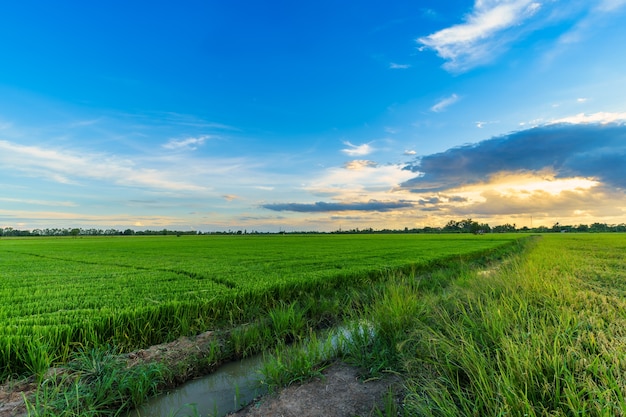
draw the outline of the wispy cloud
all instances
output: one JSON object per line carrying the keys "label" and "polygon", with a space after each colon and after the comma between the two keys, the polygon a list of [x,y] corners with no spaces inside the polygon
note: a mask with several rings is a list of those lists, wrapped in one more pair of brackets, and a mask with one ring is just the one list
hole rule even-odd
{"label": "wispy cloud", "polygon": [[76,203],[69,201],[62,201],[44,200],[28,199],[14,198],[10,198],[0,197],[0,201],[11,203],[17,203],[31,205],[53,206],[66,207],[75,207]]}
{"label": "wispy cloud", "polygon": [[25,223],[38,227],[49,227],[53,225],[65,226],[70,224],[73,227],[80,225],[87,227],[120,227],[149,225],[152,227],[172,227],[189,226],[188,219],[173,216],[153,215],[134,215],[129,213],[109,214],[88,214],[84,213],[80,214],[73,212],[47,211],[9,210],[0,209],[0,217],[10,218],[12,224],[21,223]]}
{"label": "wispy cloud", "polygon": [[461,72],[492,60],[495,54],[499,53],[516,39],[516,35],[510,33],[506,36],[502,36],[503,32],[519,25],[538,11],[541,4],[532,0],[476,0],[472,12],[467,15],[464,22],[441,30],[425,37],[417,39],[418,43],[422,45],[422,49],[431,49],[436,51],[438,55],[446,61],[444,68],[453,72]]}
{"label": "wispy cloud", "polygon": [[423,8],[421,11],[422,16],[428,19],[433,20],[440,20],[441,16],[434,10],[430,8]]}
{"label": "wispy cloud", "polygon": [[157,189],[184,191],[197,191],[206,190],[205,187],[171,178],[165,170],[146,167],[137,167],[131,159],[118,157],[111,155],[96,153],[91,154],[63,149],[46,148],[37,146],[27,146],[6,141],[0,140],[0,161],[4,168],[8,167],[31,176],[43,178],[66,184],[79,184],[84,180],[91,180],[112,182],[118,185],[127,186],[139,186]]}
{"label": "wispy cloud", "polygon": [[597,6],[597,10],[603,12],[613,12],[620,8],[625,7],[626,5],[626,0],[601,0]]}
{"label": "wispy cloud", "polygon": [[434,105],[431,107],[431,111],[439,113],[444,111],[450,106],[455,103],[459,100],[459,96],[456,94],[452,94],[451,96],[446,98],[442,99]]}
{"label": "wispy cloud", "polygon": [[263,208],[275,211],[311,212],[331,212],[354,211],[368,211],[383,212],[401,208],[413,207],[414,202],[401,202],[395,201],[391,202],[377,201],[373,201],[362,202],[342,203],[326,202],[304,203],[292,203],[266,204],[262,205]]}
{"label": "wispy cloud", "polygon": [[166,143],[162,145],[164,149],[175,150],[187,149],[190,150],[196,150],[198,147],[203,145],[207,140],[212,139],[212,136],[208,135],[204,135],[197,137],[191,137],[183,139],[172,139]]}
{"label": "wispy cloud", "polygon": [[73,122],[72,122],[67,126],[70,128],[75,128],[79,127],[92,126],[97,124],[101,122],[103,118],[97,118],[95,119],[85,120],[81,120]]}
{"label": "wispy cloud", "polygon": [[372,146],[368,143],[359,145],[355,145],[347,141],[343,144],[349,147],[341,150],[342,152],[349,156],[355,157],[360,156],[365,156],[373,152]]}
{"label": "wispy cloud", "polygon": [[599,112],[591,114],[579,113],[579,114],[558,119],[556,119],[550,122],[552,124],[564,123],[577,124],[585,124],[598,123],[602,124],[617,123],[626,123],[626,113],[612,112]]}
{"label": "wispy cloud", "polygon": [[407,69],[411,67],[411,65],[409,64],[403,64],[393,63],[393,62],[389,64],[389,68],[392,69]]}
{"label": "wispy cloud", "polygon": [[498,123],[497,121],[476,121],[475,124],[477,128],[482,128],[486,125]]}
{"label": "wispy cloud", "polygon": [[236,127],[204,119],[194,115],[171,112],[149,112],[142,114],[132,113],[125,116],[135,119],[145,119],[153,123],[181,126],[204,129],[236,131],[240,130]]}
{"label": "wispy cloud", "polygon": [[[552,48],[543,55],[544,63],[549,64],[557,58],[563,52],[571,48],[572,45],[582,42],[593,36],[597,29],[608,26],[607,21],[614,20],[620,23],[624,18],[623,12],[619,10],[626,8],[626,0],[602,0],[590,2],[588,1],[575,2],[571,2],[567,8],[554,8],[552,20],[564,20],[576,15],[576,19],[573,24],[567,25],[567,30],[560,34]],[[598,40],[600,43],[604,40]]]}

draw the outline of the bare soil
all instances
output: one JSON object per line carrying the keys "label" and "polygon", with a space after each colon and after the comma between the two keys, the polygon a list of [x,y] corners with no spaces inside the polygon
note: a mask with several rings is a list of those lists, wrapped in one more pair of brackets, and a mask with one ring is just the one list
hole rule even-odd
{"label": "bare soil", "polygon": [[[377,408],[383,410],[386,396],[392,387],[394,392],[398,392],[399,378],[391,375],[384,378],[365,381],[361,380],[358,369],[339,362],[329,367],[325,370],[322,378],[318,378],[303,384],[291,386],[280,390],[276,393],[264,396],[245,408],[231,415],[235,417],[252,417],[267,416],[298,417],[326,416],[331,417],[372,416]],[[194,337],[183,337],[173,342],[157,345],[125,355],[129,366],[156,361],[170,365],[179,365],[185,363],[193,364],[193,356],[201,357],[208,349],[214,338],[213,332],[206,332]],[[32,397],[38,387],[33,377],[25,380],[4,382],[0,387],[0,417],[27,417],[27,412],[23,398]],[[188,372],[183,376],[187,379],[199,376],[191,364]],[[399,403],[400,399],[396,397],[394,401]]]}
{"label": "bare soil", "polygon": [[[234,417],[263,417],[267,416],[288,417],[317,417],[321,416],[330,417],[375,416],[376,410],[385,410],[385,400],[391,388],[393,392],[398,392],[399,378],[391,375],[381,379],[364,381],[359,378],[358,370],[343,363],[336,363],[325,370],[323,377],[300,385],[296,385],[285,388],[275,394],[265,396],[243,409],[229,416]],[[392,393],[391,400],[398,404],[402,400]]]}
{"label": "bare soil", "polygon": [[16,382],[8,382],[0,386],[0,417],[19,417],[28,415],[22,395],[31,395],[37,389],[37,384],[30,380],[24,380]]}

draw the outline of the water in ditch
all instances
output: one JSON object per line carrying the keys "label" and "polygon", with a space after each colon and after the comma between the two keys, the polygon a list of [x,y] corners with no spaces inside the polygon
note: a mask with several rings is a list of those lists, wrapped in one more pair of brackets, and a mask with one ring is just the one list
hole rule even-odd
{"label": "water in ditch", "polygon": [[214,372],[200,379],[191,381],[166,394],[156,397],[129,413],[126,417],[183,417],[210,416],[215,417],[222,416],[237,410],[265,392],[259,382],[259,370],[263,361],[263,355],[258,355],[253,357],[222,365]]}
{"label": "water in ditch", "polygon": [[[237,410],[266,392],[259,382],[260,375],[259,371],[263,364],[263,355],[258,355],[222,365],[214,372],[200,379],[191,381],[166,394],[155,397],[137,409],[129,413],[126,417],[220,417]],[[362,338],[374,337],[374,330],[370,323],[362,321],[348,326],[341,326],[328,333],[330,346],[325,345],[324,338],[318,345],[314,344],[308,349],[317,350],[322,354],[331,355],[355,337]]]}

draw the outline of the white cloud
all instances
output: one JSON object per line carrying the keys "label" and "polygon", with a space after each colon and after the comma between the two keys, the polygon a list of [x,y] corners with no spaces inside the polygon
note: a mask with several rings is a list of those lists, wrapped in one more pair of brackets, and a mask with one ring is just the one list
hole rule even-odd
{"label": "white cloud", "polygon": [[82,213],[78,215],[74,212],[39,211],[17,210],[6,210],[0,209],[0,216],[15,219],[25,220],[30,228],[57,226],[64,227],[68,226],[105,227],[148,225],[152,227],[166,226],[170,227],[177,226],[186,226],[190,223],[188,219],[173,216],[159,215],[133,215],[128,213],[106,214],[101,213],[95,214]]}
{"label": "white cloud", "polygon": [[476,122],[475,123],[477,128],[481,128],[481,129],[487,125],[491,124],[500,123],[496,121],[478,121]]}
{"label": "white cloud", "polygon": [[17,203],[31,205],[55,206],[68,207],[75,207],[76,203],[69,201],[60,201],[44,200],[28,199],[12,198],[8,198],[0,197],[0,201],[11,203]]}
{"label": "white cloud", "polygon": [[583,103],[587,101],[589,99],[585,98],[577,98],[577,100],[575,100],[579,103]]}
{"label": "white cloud", "polygon": [[444,111],[451,105],[455,103],[459,100],[459,97],[455,94],[453,94],[449,97],[445,98],[441,100],[431,107],[431,111],[436,112],[440,112]]}
{"label": "white cloud", "polygon": [[601,12],[613,12],[622,7],[626,6],[626,0],[602,0],[599,4],[596,9]]}
{"label": "white cloud", "polygon": [[618,10],[626,6],[626,0],[602,0],[594,2],[580,2],[585,5],[586,10],[578,11],[584,15],[568,30],[562,34],[557,41],[553,49],[544,55],[544,59],[548,64],[557,59],[558,56],[574,44],[584,41],[594,34],[597,28],[601,28],[607,26],[607,20],[623,20],[623,14],[618,13]]}
{"label": "white cloud", "polygon": [[414,150],[406,150],[402,153],[405,155],[410,156],[416,155],[418,153]]}
{"label": "white cloud", "polygon": [[160,169],[141,167],[137,167],[133,161],[111,155],[92,153],[81,153],[74,151],[42,148],[37,146],[27,146],[0,140],[0,162],[4,168],[9,167],[16,171],[23,172],[30,176],[41,177],[62,183],[75,184],[83,180],[89,180],[106,181],[125,186],[140,186],[155,189],[161,189],[181,191],[201,191],[207,188],[187,182],[175,179],[175,173]]}
{"label": "white cloud", "polygon": [[349,156],[364,156],[372,153],[374,149],[368,144],[354,145],[347,141],[343,144],[349,147],[341,151]]}
{"label": "white cloud", "polygon": [[437,20],[441,18],[440,17],[438,13],[434,10],[429,8],[425,8],[423,9],[422,10],[422,16],[429,19],[433,20]]}
{"label": "white cloud", "polygon": [[604,112],[599,112],[591,114],[580,113],[576,115],[562,118],[551,121],[549,124],[565,123],[578,124],[601,123],[599,124],[618,123],[626,123],[626,113]]}
{"label": "white cloud", "polygon": [[76,128],[95,125],[101,122],[102,118],[96,118],[98,119],[82,120],[76,121],[69,124],[69,128]]}
{"label": "white cloud", "polygon": [[368,168],[373,168],[379,165],[376,162],[368,160],[355,160],[347,162],[343,167],[349,170],[358,170]]}
{"label": "white cloud", "polygon": [[317,195],[331,196],[334,201],[367,201],[371,200],[394,201],[407,198],[411,194],[402,190],[398,190],[398,185],[409,179],[415,177],[415,173],[405,170],[403,165],[388,164],[381,165],[368,161],[353,161],[343,167],[335,167],[327,169],[318,177],[314,179],[303,187],[308,191]]}
{"label": "white cloud", "polygon": [[205,143],[208,140],[213,137],[206,135],[197,137],[191,137],[179,140],[173,139],[162,145],[164,149],[174,150],[185,149],[194,150]]}
{"label": "white cloud", "polygon": [[393,63],[393,62],[389,64],[389,68],[392,69],[407,69],[411,67],[411,65],[409,64],[401,64]]}
{"label": "white cloud", "polygon": [[541,6],[540,3],[530,0],[476,0],[473,11],[465,18],[465,22],[443,29],[428,36],[419,38],[417,42],[424,46],[419,49],[429,48],[435,50],[440,57],[447,61],[443,67],[450,71],[464,71],[491,60],[494,53],[499,53],[505,45],[513,41],[515,36],[504,37],[500,35],[506,30],[519,25],[538,11]]}

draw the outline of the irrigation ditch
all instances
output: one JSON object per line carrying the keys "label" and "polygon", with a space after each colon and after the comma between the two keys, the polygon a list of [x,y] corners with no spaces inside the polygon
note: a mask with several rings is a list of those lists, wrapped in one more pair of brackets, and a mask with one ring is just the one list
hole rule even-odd
{"label": "irrigation ditch", "polygon": [[174,415],[181,416],[193,414],[218,417],[237,411],[260,396],[268,392],[267,387],[262,385],[260,372],[264,358],[261,354],[224,364],[208,375],[201,378],[192,380],[161,395],[150,398],[143,404],[128,413],[125,417],[166,417]]}
{"label": "irrigation ditch", "polygon": [[[126,417],[160,417],[192,415],[219,417],[239,411],[260,397],[274,391],[264,380],[276,359],[263,354],[257,354],[242,359],[224,364],[208,375],[188,382],[161,395],[152,398],[127,414]],[[344,377],[336,383],[344,385],[343,390],[351,384],[362,385],[366,382],[359,382],[356,374],[351,378],[344,375],[351,373],[332,363],[355,342],[354,338],[372,340],[376,337],[373,326],[365,321],[342,326],[327,332],[325,337],[316,341],[306,340],[294,349],[300,349],[301,358],[307,360],[309,364],[327,364],[334,367],[332,375],[343,373]],[[325,381],[325,389],[337,393],[337,389],[330,386],[334,383],[328,380],[327,375],[322,375],[325,367],[320,367],[319,377],[323,376]],[[371,402],[379,399],[375,389],[368,388]],[[300,389],[299,395],[292,400],[302,401],[306,389]],[[332,406],[326,401],[325,407]],[[297,415],[303,415],[300,410]]]}

